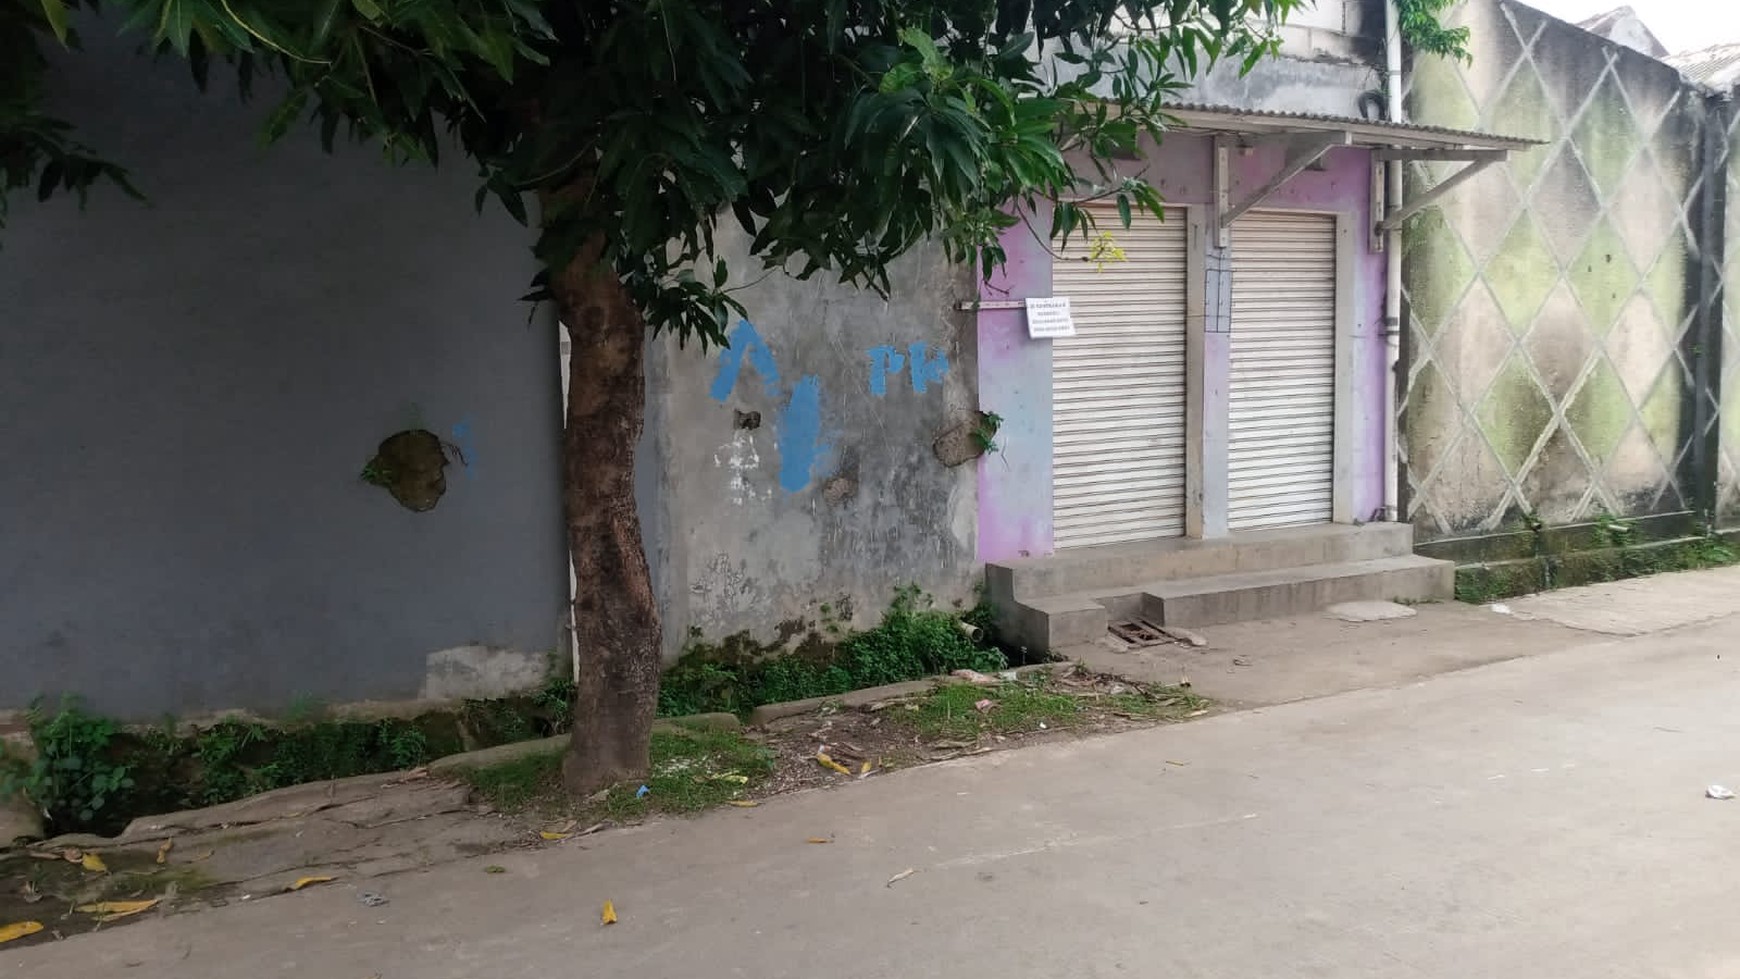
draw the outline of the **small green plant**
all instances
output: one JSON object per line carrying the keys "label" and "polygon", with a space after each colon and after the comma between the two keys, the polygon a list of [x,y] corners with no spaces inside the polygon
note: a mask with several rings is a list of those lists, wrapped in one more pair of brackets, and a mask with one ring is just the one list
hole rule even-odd
{"label": "small green plant", "polygon": [[835,630],[831,647],[817,634],[797,652],[756,655],[747,637],[735,637],[719,648],[692,643],[690,651],[662,677],[658,711],[665,717],[717,711],[743,713],[760,704],[838,695],[857,689],[937,675],[964,668],[986,671],[1004,670],[1009,664],[1000,650],[977,646],[961,628],[962,616],[936,608],[930,596],[911,586],[899,589],[879,623],[869,630],[848,634]]}
{"label": "small green plant", "polygon": [[1005,419],[995,412],[979,412],[977,423],[970,434],[975,445],[982,454],[992,454],[1001,450],[995,439]]}
{"label": "small green plant", "polygon": [[1633,525],[1609,513],[1603,512],[1594,517],[1594,537],[1598,546],[1612,548],[1630,546],[1633,542],[1634,529]]}
{"label": "small green plant", "polygon": [[0,795],[20,794],[39,808],[54,829],[91,824],[135,784],[126,765],[113,760],[111,746],[120,730],[113,720],[86,712],[77,698],[67,697],[55,713],[46,712],[39,701],[31,706],[27,719],[36,750],[34,758],[0,766]]}
{"label": "small green plant", "polygon": [[389,488],[393,485],[394,475],[390,470],[372,461],[364,467],[359,474],[360,481],[382,488]]}

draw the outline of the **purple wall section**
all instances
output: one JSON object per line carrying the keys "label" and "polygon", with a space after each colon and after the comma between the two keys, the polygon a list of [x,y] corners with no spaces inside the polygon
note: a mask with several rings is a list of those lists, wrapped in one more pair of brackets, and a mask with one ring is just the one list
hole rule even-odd
{"label": "purple wall section", "polygon": [[[981,310],[978,320],[980,398],[983,408],[1004,418],[998,441],[1002,451],[981,459],[979,473],[979,559],[997,561],[1051,553],[1051,363],[1049,341],[1027,339],[1022,310]],[[1352,469],[1354,513],[1362,518],[1382,507],[1384,352],[1382,330],[1384,255],[1371,252],[1362,233],[1356,247],[1355,376],[1359,454]],[[1323,157],[1322,170],[1308,170],[1296,176],[1261,206],[1266,209],[1292,209],[1354,214],[1358,228],[1369,227],[1370,158],[1367,149],[1336,148]],[[1147,153],[1147,176],[1170,204],[1205,205],[1213,200],[1212,140],[1200,135],[1175,135]],[[1004,234],[1009,265],[980,287],[981,299],[989,301],[1048,296],[1051,288],[1051,256],[1025,224]],[[1284,148],[1269,146],[1247,151],[1233,150],[1231,196],[1236,202],[1264,184],[1281,165]]]}
{"label": "purple wall section", "polygon": [[[978,316],[979,402],[982,410],[1000,415],[1003,419],[996,440],[1000,451],[982,456],[978,464],[978,559],[996,561],[1048,554],[1052,552],[1052,430],[1051,349],[1049,341],[1028,339],[1023,309],[1006,310],[982,310]],[[980,280],[980,296],[982,301],[1003,301],[1050,296],[1052,284],[1052,259],[1044,241],[1049,222],[1034,218],[1038,230],[1024,223],[1007,230],[1001,238],[1009,261],[988,280]]]}

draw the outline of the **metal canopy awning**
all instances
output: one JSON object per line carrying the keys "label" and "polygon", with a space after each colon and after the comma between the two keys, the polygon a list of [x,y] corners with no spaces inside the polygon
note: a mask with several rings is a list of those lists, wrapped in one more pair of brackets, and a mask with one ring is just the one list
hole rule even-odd
{"label": "metal canopy awning", "polygon": [[[1214,135],[1217,225],[1221,246],[1226,245],[1232,222],[1266,199],[1336,146],[1353,146],[1374,149],[1373,214],[1384,216],[1373,223],[1372,247],[1381,251],[1383,233],[1399,227],[1402,223],[1484,169],[1507,158],[1510,152],[1540,145],[1536,140],[1432,126],[1305,113],[1297,113],[1189,103],[1169,104],[1165,111],[1179,129]],[[1401,160],[1460,162],[1468,164],[1399,209],[1383,206],[1382,163]],[[1274,177],[1245,200],[1230,201],[1228,166],[1230,152],[1236,148],[1278,144],[1287,146],[1286,158]]]}

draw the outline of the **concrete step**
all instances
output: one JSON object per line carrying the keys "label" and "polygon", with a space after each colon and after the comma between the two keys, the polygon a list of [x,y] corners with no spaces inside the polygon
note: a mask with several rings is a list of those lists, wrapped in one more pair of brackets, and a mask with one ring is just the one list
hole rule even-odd
{"label": "concrete step", "polygon": [[1406,556],[1413,552],[1413,526],[1401,523],[1376,523],[1357,526],[1333,524],[1240,533],[1213,539],[1176,539],[1070,549],[1045,557],[988,564],[987,583],[993,602],[1050,595],[1093,594],[1141,583]]}
{"label": "concrete step", "polygon": [[1338,603],[1362,600],[1422,601],[1451,599],[1454,591],[1454,565],[1450,562],[1409,555],[1360,561],[1219,575],[1144,585],[1145,610],[1158,624],[1191,627],[1274,618],[1311,612]]}

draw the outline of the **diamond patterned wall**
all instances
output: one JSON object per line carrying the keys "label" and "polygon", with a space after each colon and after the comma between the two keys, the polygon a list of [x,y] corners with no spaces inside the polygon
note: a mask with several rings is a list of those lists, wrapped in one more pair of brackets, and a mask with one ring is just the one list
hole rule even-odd
{"label": "diamond patterned wall", "polygon": [[[1706,102],[1670,68],[1505,0],[1468,0],[1451,19],[1472,29],[1472,63],[1418,56],[1409,75],[1407,106],[1412,121],[1542,139],[1546,144],[1489,169],[1410,222],[1403,236],[1410,368],[1402,407],[1411,517],[1422,539],[1464,536],[1510,527],[1533,514],[1552,526],[1598,516],[1673,513],[1697,506],[1688,463],[1695,428],[1688,332],[1697,326],[1699,255],[1695,238]],[[1726,499],[1740,512],[1740,403],[1731,402],[1722,417]],[[1415,163],[1408,177],[1410,195],[1442,180],[1452,166]],[[1726,376],[1740,375],[1740,343],[1724,343]],[[1727,328],[1737,330],[1732,304]]]}
{"label": "diamond patterned wall", "polygon": [[1718,474],[1718,513],[1724,526],[1740,525],[1740,111],[1729,119],[1725,233],[1725,265],[1721,279],[1725,285],[1721,299],[1723,331],[1721,346],[1723,353],[1719,385],[1722,394],[1718,420],[1719,429]]}

